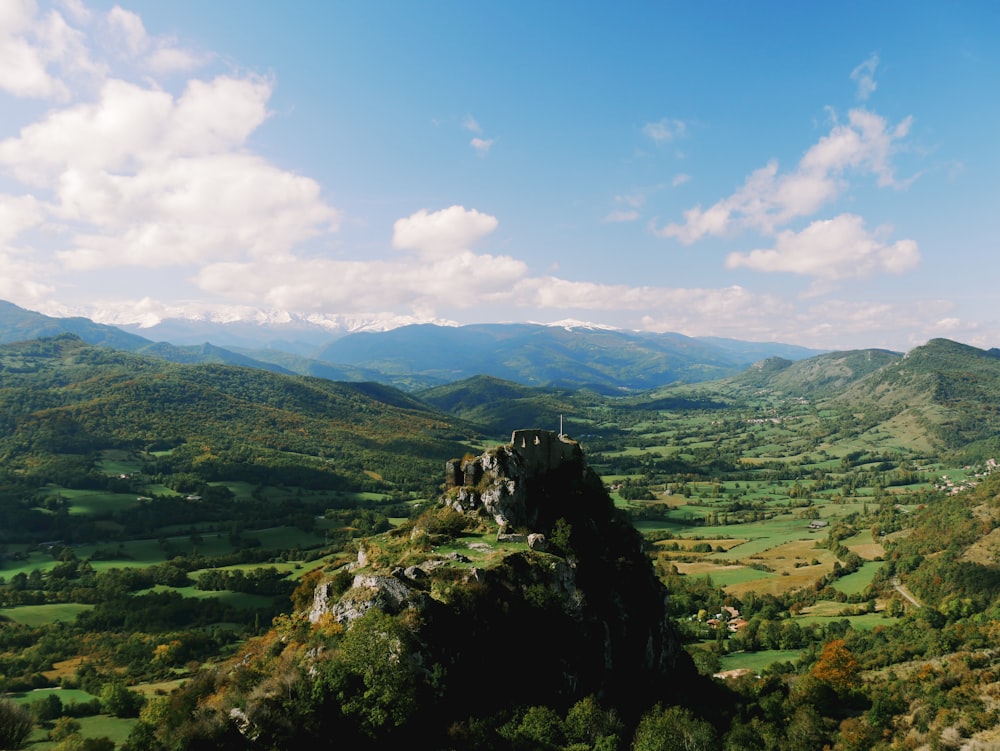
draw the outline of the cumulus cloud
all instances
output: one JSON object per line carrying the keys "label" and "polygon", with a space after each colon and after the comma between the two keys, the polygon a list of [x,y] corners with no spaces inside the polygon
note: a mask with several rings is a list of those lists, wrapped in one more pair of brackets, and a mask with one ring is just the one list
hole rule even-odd
{"label": "cumulus cloud", "polygon": [[287,253],[297,244],[320,233],[337,229],[338,213],[323,201],[316,181],[287,172],[242,149],[247,138],[267,117],[266,103],[271,93],[271,82],[261,78],[220,76],[210,81],[192,80],[180,96],[111,78],[101,89],[98,99],[51,112],[44,119],[22,129],[19,135],[0,142],[0,164],[27,184],[52,190],[51,217],[72,232],[71,246],[57,255],[71,267],[78,270],[124,265],[160,267],[252,255]]}
{"label": "cumulus cloud", "polygon": [[[182,47],[171,37],[149,36],[138,14],[116,6],[101,17],[95,28],[95,14],[78,0],[65,0],[62,4],[66,15],[55,9],[41,14],[34,0],[7,0],[0,4],[0,90],[18,97],[65,101],[72,98],[73,83],[82,80],[99,81],[107,77],[114,58],[125,58],[157,73],[191,70],[205,63],[210,57]],[[78,25],[73,27],[67,17]]]}
{"label": "cumulus cloud", "polygon": [[33,0],[9,0],[0,4],[0,89],[18,97],[55,98],[64,98],[68,96],[69,90],[63,82],[49,71],[49,65],[63,61],[78,50],[67,33],[68,27],[58,13],[53,12],[46,17],[39,17]]}
{"label": "cumulus cloud", "polygon": [[832,129],[803,155],[794,171],[782,174],[775,160],[750,174],[739,190],[704,210],[700,205],[684,211],[684,222],[670,224],[653,230],[660,236],[674,238],[687,246],[708,236],[720,236],[748,228],[770,235],[793,219],[811,215],[840,195],[847,186],[846,175],[851,171],[875,175],[880,186],[902,187],[905,183],[895,178],[890,158],[911,127],[910,117],[892,127],[880,115],[861,109],[849,111],[847,123],[835,123]]}
{"label": "cumulus cloud", "polygon": [[336,212],[322,201],[316,181],[279,170],[258,157],[244,154],[224,154],[215,156],[173,160],[161,169],[125,177],[110,176],[63,184],[63,214],[69,218],[86,217],[102,219],[92,232],[78,232],[73,239],[75,247],[57,254],[71,267],[80,270],[122,265],[156,267],[202,263],[217,259],[287,254],[299,243],[336,226]]}
{"label": "cumulus cloud", "polygon": [[913,240],[902,240],[889,244],[882,239],[889,232],[888,228],[880,228],[873,233],[868,232],[861,217],[850,214],[843,214],[833,219],[813,222],[801,232],[785,231],[778,235],[773,248],[752,250],[748,253],[731,253],[726,260],[726,268],[747,268],[767,272],[785,272],[806,275],[828,280],[837,280],[869,276],[877,272],[899,274],[910,270],[918,264],[920,257],[917,245]]}
{"label": "cumulus cloud", "polygon": [[105,83],[96,102],[83,103],[49,113],[43,120],[23,128],[18,137],[0,141],[0,162],[22,180],[42,187],[66,174],[106,172],[139,171],[145,167],[160,167],[171,159],[207,155],[238,148],[267,116],[266,103],[271,93],[270,82],[256,77],[238,79],[221,75],[211,81],[192,80],[182,95],[176,99],[167,92],[113,79]]}
{"label": "cumulus cloud", "polygon": [[434,212],[422,209],[409,216],[395,221],[393,229],[392,247],[403,250],[415,250],[423,258],[446,257],[470,247],[482,238],[494,231],[498,225],[496,217],[457,205]]}
{"label": "cumulus cloud", "polygon": [[867,100],[876,89],[877,85],[874,79],[876,69],[879,63],[879,57],[873,53],[870,57],[856,67],[852,72],[850,76],[851,80],[855,81],[857,85],[857,90],[856,95],[859,100],[863,101]]}
{"label": "cumulus cloud", "polygon": [[647,123],[642,129],[643,133],[657,144],[659,144],[671,142],[683,136],[686,131],[686,125],[683,121],[676,119],[664,118],[656,122]]}

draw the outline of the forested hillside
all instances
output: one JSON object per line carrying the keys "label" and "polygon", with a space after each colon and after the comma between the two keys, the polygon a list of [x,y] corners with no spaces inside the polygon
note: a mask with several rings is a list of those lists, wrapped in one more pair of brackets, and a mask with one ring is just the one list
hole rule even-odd
{"label": "forested hillside", "polygon": [[205,496],[226,495],[221,489],[209,490],[209,483],[224,480],[262,485],[283,485],[329,491],[434,492],[437,472],[445,458],[465,450],[459,441],[473,430],[393,389],[379,385],[337,383],[315,378],[280,376],[256,369],[219,365],[182,365],[89,345],[71,335],[0,346],[0,471],[3,477],[0,507],[22,521],[4,525],[8,539],[27,524],[43,539],[82,533],[46,513],[38,489],[50,483],[76,489],[105,489],[146,494],[131,478],[110,478],[95,465],[102,451],[123,450],[142,453],[146,476],[171,476],[173,485]]}

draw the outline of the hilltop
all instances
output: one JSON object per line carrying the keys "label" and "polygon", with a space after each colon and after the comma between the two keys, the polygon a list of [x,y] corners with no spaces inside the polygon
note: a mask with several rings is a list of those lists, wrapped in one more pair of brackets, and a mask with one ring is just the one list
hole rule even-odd
{"label": "hilltop", "polygon": [[416,738],[426,747],[491,747],[500,740],[497,726],[524,706],[543,705],[562,712],[599,696],[609,730],[621,740],[642,713],[657,702],[700,704],[721,712],[723,692],[698,675],[666,613],[667,592],[654,573],[637,532],[615,507],[574,440],[545,430],[515,431],[511,443],[448,465],[447,489],[439,506],[385,535],[360,541],[356,563],[333,571],[317,587],[307,624],[281,626],[183,695],[192,700],[211,687],[215,694],[196,727],[186,718],[173,718],[177,725],[146,728],[152,735],[171,735],[238,748],[250,741],[274,748],[306,747],[330,737],[355,748],[382,748]]}

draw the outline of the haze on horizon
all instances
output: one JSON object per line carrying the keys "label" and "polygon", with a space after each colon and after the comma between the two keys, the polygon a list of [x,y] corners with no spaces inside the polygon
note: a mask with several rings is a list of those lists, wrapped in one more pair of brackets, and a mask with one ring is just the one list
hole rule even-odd
{"label": "haze on horizon", "polygon": [[993,214],[1000,203],[997,148],[1000,6],[978,3],[736,4],[710,9],[694,4],[460,3],[270,3],[46,0],[11,0],[0,9],[0,298],[51,315],[82,315],[107,324],[152,323],[167,317],[278,318],[288,314],[336,324],[579,320],[622,328],[797,344],[822,349],[873,347],[903,350],[942,336],[986,348],[998,345],[994,286],[1000,267]]}

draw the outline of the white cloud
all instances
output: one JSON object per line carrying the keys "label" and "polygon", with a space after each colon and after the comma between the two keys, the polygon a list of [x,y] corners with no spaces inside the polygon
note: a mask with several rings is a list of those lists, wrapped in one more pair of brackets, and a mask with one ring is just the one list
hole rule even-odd
{"label": "white cloud", "polygon": [[115,5],[106,17],[106,23],[112,40],[117,43],[117,49],[126,51],[129,58],[135,60],[157,73],[181,72],[195,69],[206,62],[209,56],[180,47],[174,38],[167,36],[152,36],[148,34],[139,15]]}
{"label": "white cloud", "polygon": [[686,125],[683,121],[675,119],[664,118],[659,121],[648,123],[643,126],[642,132],[657,144],[667,143],[675,140],[683,136],[686,131]]}
{"label": "white cloud", "polygon": [[0,194],[0,298],[24,305],[35,305],[55,289],[48,280],[52,270],[48,265],[36,258],[29,248],[23,246],[21,235],[43,224],[45,216],[43,204],[31,196],[16,196]]}
{"label": "white cloud", "polygon": [[881,228],[874,233],[868,232],[861,217],[845,213],[834,219],[814,222],[800,232],[784,231],[777,236],[774,248],[753,250],[748,253],[731,253],[726,260],[726,268],[747,268],[767,272],[785,272],[806,275],[828,280],[839,280],[858,277],[866,277],[878,272],[898,274],[911,270],[919,263],[919,251],[916,243],[911,240],[902,240],[888,245],[881,237],[889,233],[887,228]]}
{"label": "white cloud", "polygon": [[886,120],[873,112],[856,108],[848,113],[848,124],[835,124],[830,133],[823,138],[806,153],[800,162],[799,171],[819,175],[839,175],[851,168],[877,175],[879,186],[901,187],[902,183],[896,182],[890,160],[899,142],[907,136],[912,125],[912,118],[908,117],[895,126],[890,128]]}
{"label": "white cloud", "polygon": [[[59,57],[58,38],[54,33],[46,34],[45,20],[37,18],[37,9],[33,0],[8,0],[0,5],[0,89],[18,97],[65,98],[69,92],[64,83],[48,71],[48,65]],[[50,17],[49,25],[59,25],[54,19],[59,16],[54,12]],[[46,45],[46,36],[50,37]]]}
{"label": "white cloud", "polygon": [[707,235],[722,235],[727,231],[732,211],[721,201],[704,211],[698,206],[684,211],[685,222],[679,225],[673,224],[661,229],[652,228],[655,234],[665,237],[674,237],[684,244],[689,245],[701,239]]}
{"label": "white cloud", "polygon": [[209,82],[192,80],[180,98],[175,100],[169,93],[114,79],[105,83],[96,102],[84,103],[49,113],[43,120],[22,129],[19,137],[0,141],[0,162],[21,179],[33,185],[44,186],[68,173],[116,172],[154,166],[159,169],[168,159],[211,154],[239,147],[267,116],[266,104],[271,92],[271,83],[256,77],[240,79],[221,76]]}
{"label": "white cloud", "polygon": [[438,307],[466,308],[479,303],[482,299],[504,293],[528,271],[525,263],[510,257],[475,254],[467,250],[459,250],[446,257],[411,257],[390,261],[338,261],[327,259],[264,259],[248,263],[224,263],[209,265],[200,271],[196,280],[200,288],[232,300],[261,303],[281,309],[316,310],[386,311],[402,307],[431,313]]}
{"label": "white cloud", "polygon": [[470,144],[477,152],[481,156],[487,155],[491,149],[495,142],[494,139],[484,139],[476,137],[470,140]]}
{"label": "white cloud", "polygon": [[21,233],[42,223],[44,216],[44,210],[42,204],[32,196],[16,196],[0,194],[0,246],[14,241]]}
{"label": "white cloud", "polygon": [[493,232],[499,224],[495,217],[456,205],[433,213],[422,209],[408,217],[395,221],[393,231],[393,247],[404,250],[416,250],[422,258],[434,258],[451,255],[468,248],[483,237]]}
{"label": "white cloud", "polygon": [[336,228],[337,213],[321,200],[319,185],[313,180],[280,170],[252,155],[234,153],[183,159],[174,159],[160,169],[144,171],[134,176],[104,176],[100,179],[64,183],[62,210],[68,218],[99,218],[95,231],[75,234],[73,249],[60,252],[59,257],[74,269],[90,269],[119,265],[133,265],[153,267],[200,263],[246,256],[287,255],[300,243],[316,235]]}
{"label": "white cloud", "polygon": [[0,299],[33,308],[55,291],[55,286],[44,281],[46,269],[33,262],[25,255],[0,246],[0,268],[4,269],[0,277]]}
{"label": "white cloud", "polygon": [[671,182],[672,187],[678,187],[690,181],[692,176],[684,173],[680,173],[675,175]]}
{"label": "white cloud", "polygon": [[155,72],[159,73],[182,72],[196,69],[207,62],[208,56],[185,49],[165,45],[152,50],[146,58],[146,62],[149,68]]}
{"label": "white cloud", "polygon": [[263,78],[221,76],[209,81],[192,80],[177,99],[167,92],[114,79],[105,82],[97,100],[57,110],[0,143],[0,164],[26,183],[53,192],[48,215],[64,233],[72,234],[71,245],[57,256],[76,270],[125,265],[158,267],[268,254],[287,254],[300,242],[337,228],[338,214],[322,200],[318,182],[286,171],[242,149],[248,136],[266,119],[271,83]]}
{"label": "white cloud", "polygon": [[83,4],[82,0],[60,0],[59,3],[66,11],[75,22],[80,23],[87,23],[92,17],[92,12]]}
{"label": "white cloud", "polygon": [[857,66],[851,73],[850,78],[857,83],[857,98],[862,101],[866,101],[877,88],[877,85],[874,79],[875,72],[879,63],[879,59],[877,55],[873,53],[870,57]]}
{"label": "white cloud", "polygon": [[138,57],[146,51],[150,42],[141,18],[133,12],[124,9],[116,5],[107,13],[107,22],[116,41],[123,45],[128,52],[134,57]]}
{"label": "white cloud", "polygon": [[741,229],[753,229],[765,234],[772,234],[793,219],[811,215],[840,195],[847,185],[845,174],[851,170],[876,175],[879,186],[901,187],[907,183],[895,180],[890,158],[899,143],[908,134],[911,123],[910,117],[891,128],[882,116],[864,110],[851,110],[846,124],[835,124],[829,133],[806,152],[793,172],[779,175],[778,163],[773,161],[752,173],[739,190],[706,209],[696,206],[684,212],[684,221],[653,229],[656,234],[677,239],[684,244],[691,244],[707,236],[722,236]]}

